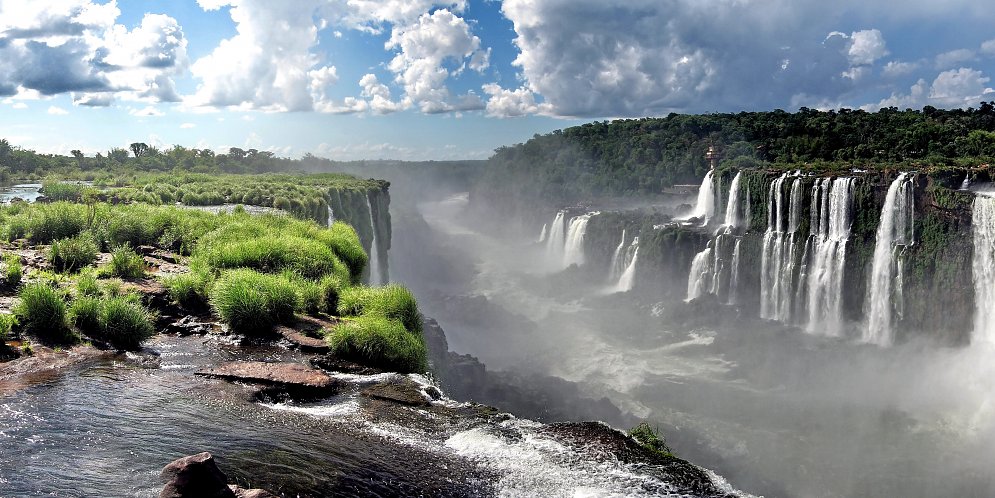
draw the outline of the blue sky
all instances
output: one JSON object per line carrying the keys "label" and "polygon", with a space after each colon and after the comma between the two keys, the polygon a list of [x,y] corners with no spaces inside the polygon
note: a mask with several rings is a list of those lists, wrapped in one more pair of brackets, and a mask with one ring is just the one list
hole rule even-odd
{"label": "blue sky", "polygon": [[174,144],[225,151],[229,147],[257,148],[296,158],[308,152],[335,159],[428,159],[487,158],[496,147],[525,141],[533,135],[593,120],[664,115],[670,112],[715,112],[798,108],[963,107],[995,99],[995,10],[980,0],[905,0],[898,9],[893,2],[789,0],[372,0],[0,0],[0,137],[27,148],[62,154],[78,148],[89,155],[140,140],[165,148]]}

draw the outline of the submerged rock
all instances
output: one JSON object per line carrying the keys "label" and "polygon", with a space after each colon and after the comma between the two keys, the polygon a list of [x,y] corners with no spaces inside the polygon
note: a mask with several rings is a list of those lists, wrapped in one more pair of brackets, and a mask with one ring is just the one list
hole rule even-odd
{"label": "submerged rock", "polygon": [[250,361],[234,361],[221,364],[216,367],[208,368],[195,372],[195,375],[218,378],[230,381],[238,381],[264,385],[271,388],[267,391],[267,395],[284,394],[296,399],[318,399],[335,394],[338,390],[339,384],[335,379],[320,371],[298,363],[273,363]]}
{"label": "submerged rock", "polygon": [[302,351],[309,352],[324,353],[330,350],[329,346],[321,339],[309,336],[297,330],[286,326],[281,325],[276,327],[276,332],[289,342],[295,347]]}
{"label": "submerged rock", "polygon": [[[432,394],[427,393],[423,391],[421,386],[406,378],[402,378],[397,380],[376,384],[365,389],[360,394],[372,398],[400,403],[405,405],[426,407],[431,405],[429,398],[435,398]],[[437,388],[431,387],[437,392]]]}

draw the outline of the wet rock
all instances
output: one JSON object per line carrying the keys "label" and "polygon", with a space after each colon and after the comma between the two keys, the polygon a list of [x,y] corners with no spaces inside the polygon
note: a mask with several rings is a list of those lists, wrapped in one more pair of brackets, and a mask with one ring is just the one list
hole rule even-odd
{"label": "wet rock", "polygon": [[444,371],[448,369],[448,343],[444,331],[435,319],[426,316],[423,320],[423,335],[428,353],[428,358],[433,370],[439,372]]}
{"label": "wet rock", "polygon": [[175,460],[164,467],[160,476],[166,483],[158,497],[162,498],[235,498],[236,494],[227,484],[227,476],[218,468],[212,455],[206,451],[198,454],[184,457]]}
{"label": "wet rock", "polygon": [[281,325],[276,327],[276,332],[298,349],[306,352],[327,353],[330,349],[328,345],[321,339],[309,336],[292,328]]}
{"label": "wet rock", "polygon": [[279,496],[262,489],[248,489],[242,488],[236,485],[229,485],[229,487],[234,493],[237,498],[279,498]]}
{"label": "wet rock", "polygon": [[426,397],[422,390],[421,386],[407,378],[376,384],[365,389],[360,394],[371,398],[395,402],[411,406],[419,406],[424,407],[431,406],[430,402]]}
{"label": "wet rock", "polygon": [[383,370],[344,360],[331,353],[311,358],[309,361],[312,367],[332,372],[360,375],[376,375],[384,372]]}
{"label": "wet rock", "polygon": [[285,394],[294,399],[318,399],[335,394],[340,386],[337,381],[320,371],[298,363],[274,363],[247,361],[233,361],[195,372],[196,375],[257,384],[269,387],[266,391],[267,395]]}
{"label": "wet rock", "polygon": [[164,332],[169,333],[174,333],[182,336],[191,335],[203,335],[211,332],[212,328],[212,324],[208,322],[202,322],[197,317],[190,315],[186,315],[179,319],[166,324]]}

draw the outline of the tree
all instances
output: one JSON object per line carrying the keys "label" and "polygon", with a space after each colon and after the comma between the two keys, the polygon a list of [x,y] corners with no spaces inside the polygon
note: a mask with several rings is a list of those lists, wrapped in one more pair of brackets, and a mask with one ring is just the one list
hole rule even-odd
{"label": "tree", "polygon": [[145,156],[148,152],[150,148],[148,144],[135,142],[129,146],[135,157],[137,158]]}

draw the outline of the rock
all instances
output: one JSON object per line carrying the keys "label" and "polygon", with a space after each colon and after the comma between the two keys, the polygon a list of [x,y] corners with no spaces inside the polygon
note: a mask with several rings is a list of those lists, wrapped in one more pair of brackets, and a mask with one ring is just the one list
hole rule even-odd
{"label": "rock", "polygon": [[236,485],[229,485],[229,487],[234,493],[237,498],[279,498],[279,496],[262,489],[248,489],[242,488]]}
{"label": "rock", "polygon": [[186,315],[179,319],[165,325],[165,332],[170,333],[174,333],[183,336],[196,334],[199,335],[210,333],[212,329],[212,324],[200,321],[195,317],[191,315]]}
{"label": "rock", "polygon": [[445,333],[436,320],[432,318],[426,317],[423,320],[423,335],[428,353],[428,357],[433,371],[441,372],[448,370],[448,344]]}
{"label": "rock", "polygon": [[165,466],[159,476],[167,483],[158,497],[165,498],[236,498],[236,493],[227,486],[227,477],[217,466],[212,455],[206,451],[198,454],[177,459]]}
{"label": "rock", "polygon": [[426,407],[431,405],[430,401],[427,399],[420,386],[409,379],[403,378],[402,380],[392,381],[373,385],[361,391],[362,395],[372,398],[400,403],[405,405]]}
{"label": "rock", "polygon": [[218,378],[231,381],[238,381],[264,385],[272,388],[265,394],[285,394],[295,399],[318,399],[332,395],[337,392],[339,385],[337,381],[319,370],[297,363],[276,363],[245,361],[233,361],[195,372],[196,375]]}
{"label": "rock", "polygon": [[383,370],[348,361],[337,357],[333,354],[329,353],[322,356],[317,356],[309,360],[312,367],[321,369],[326,371],[360,375],[376,375],[384,372]]}
{"label": "rock", "polygon": [[295,346],[302,351],[321,353],[327,353],[330,349],[328,345],[321,339],[309,336],[290,327],[280,325],[276,327],[276,332]]}

